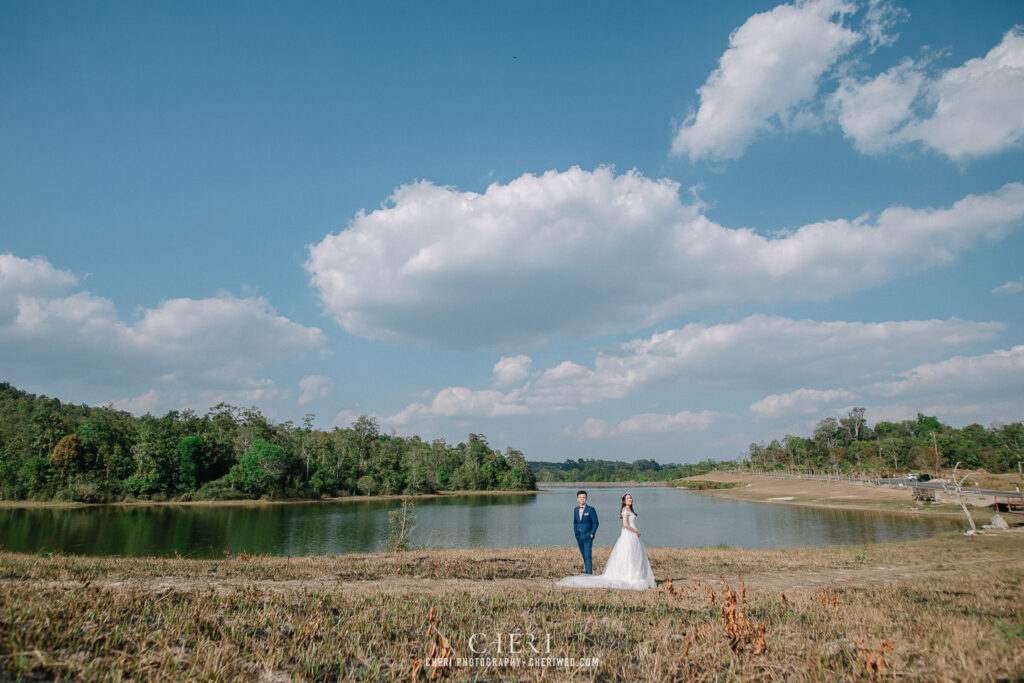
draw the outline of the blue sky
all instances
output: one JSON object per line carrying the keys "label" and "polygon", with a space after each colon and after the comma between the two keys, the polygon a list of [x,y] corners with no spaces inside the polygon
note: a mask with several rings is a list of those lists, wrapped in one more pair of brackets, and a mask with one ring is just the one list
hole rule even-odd
{"label": "blue sky", "polygon": [[1024,7],[1018,2],[816,2],[637,3],[3,3],[0,14],[0,377],[28,391],[145,413],[229,403],[259,407],[280,422],[313,413],[323,429],[373,414],[386,430],[457,441],[474,431],[540,460],[587,457],[673,461],[736,457],[748,443],[810,432],[818,419],[864,405],[870,422],[932,414],[953,425],[1024,418]]}

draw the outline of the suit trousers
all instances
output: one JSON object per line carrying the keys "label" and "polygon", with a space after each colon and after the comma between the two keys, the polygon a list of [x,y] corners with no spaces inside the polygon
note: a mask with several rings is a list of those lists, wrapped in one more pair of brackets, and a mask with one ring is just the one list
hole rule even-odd
{"label": "suit trousers", "polygon": [[584,561],[585,569],[585,574],[592,574],[592,549],[593,539],[588,532],[581,537],[577,537],[577,540],[580,551]]}

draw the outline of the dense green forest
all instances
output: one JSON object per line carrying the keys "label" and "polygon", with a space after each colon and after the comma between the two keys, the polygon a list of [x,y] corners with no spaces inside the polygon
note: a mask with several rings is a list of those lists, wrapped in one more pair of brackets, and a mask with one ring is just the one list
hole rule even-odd
{"label": "dense green forest", "polygon": [[934,474],[951,469],[960,461],[962,468],[974,470],[983,469],[993,474],[1019,471],[1019,464],[1024,457],[1024,423],[995,424],[987,428],[975,423],[958,429],[944,424],[934,417],[918,414],[916,419],[897,422],[882,421],[871,427],[865,422],[865,408],[854,408],[843,418],[828,417],[820,421],[810,437],[786,436],[781,440],[751,444],[741,466],[750,469],[783,470],[813,473],[845,473],[870,476],[883,476],[917,470]]}
{"label": "dense green forest", "polygon": [[70,404],[18,390],[8,383],[0,383],[0,500],[33,499],[102,502],[130,499],[170,500],[314,497],[352,494],[396,494],[429,493],[438,490],[533,490],[536,481],[522,453],[510,448],[503,453],[490,448],[484,436],[471,434],[459,445],[382,433],[376,420],[362,416],[350,427],[324,431],[311,428],[313,416],[309,414],[301,425],[271,422],[258,409],[219,404],[202,416],[192,411],[172,411],[161,417],[137,416],[110,408]]}
{"label": "dense green forest", "polygon": [[631,463],[625,462],[594,459],[566,460],[562,463],[541,461],[530,461],[530,465],[539,482],[566,482],[667,481],[702,474],[713,470],[721,464],[709,459],[696,464],[660,464],[650,459],[640,459]]}

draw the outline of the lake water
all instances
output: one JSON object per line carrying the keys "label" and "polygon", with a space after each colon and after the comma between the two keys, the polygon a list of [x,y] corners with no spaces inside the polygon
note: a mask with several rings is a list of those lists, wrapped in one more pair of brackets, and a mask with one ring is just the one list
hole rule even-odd
{"label": "lake water", "polygon": [[[89,555],[166,556],[219,557],[224,551],[296,556],[378,551],[388,532],[388,511],[398,507],[399,501],[367,501],[363,502],[212,506],[107,506],[77,509],[0,509],[0,545],[5,550],[36,553],[48,551]],[[752,548],[782,548],[903,541],[927,537],[964,526],[957,520],[920,518],[903,515],[830,510],[728,501],[666,487],[633,489],[638,526],[648,547],[703,547],[723,544]],[[413,509],[417,525],[412,537],[413,547],[442,548],[550,546],[575,546],[570,523],[576,488],[552,488],[538,494],[474,495],[419,500]],[[617,517],[621,490],[590,488],[590,504],[597,509],[601,523],[595,547],[611,546],[617,538],[621,524]]]}

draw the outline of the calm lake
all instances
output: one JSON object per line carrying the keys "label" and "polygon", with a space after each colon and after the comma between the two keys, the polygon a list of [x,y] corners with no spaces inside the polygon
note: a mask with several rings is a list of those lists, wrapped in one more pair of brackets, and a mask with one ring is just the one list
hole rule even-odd
{"label": "calm lake", "polygon": [[[289,556],[378,551],[388,532],[388,511],[399,507],[397,501],[219,506],[109,506],[80,509],[0,509],[0,545],[4,550],[94,555],[163,556],[220,557],[224,550]],[[702,547],[723,544],[752,548],[781,548],[902,541],[921,538],[963,527],[959,520],[919,518],[892,514],[839,511],[727,501],[669,488],[652,487],[634,489],[637,525],[647,546]],[[411,541],[414,547],[435,548],[573,546],[571,516],[576,488],[550,488],[546,492],[518,495],[475,495],[419,500],[413,509],[417,525]],[[611,546],[618,537],[620,526],[617,515],[622,490],[590,488],[590,504],[597,509],[601,523],[595,547]]]}

